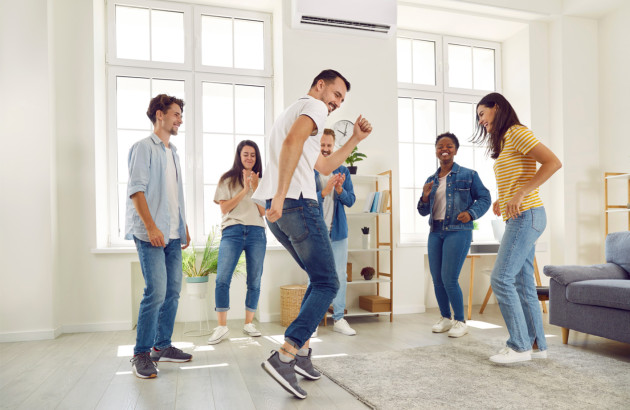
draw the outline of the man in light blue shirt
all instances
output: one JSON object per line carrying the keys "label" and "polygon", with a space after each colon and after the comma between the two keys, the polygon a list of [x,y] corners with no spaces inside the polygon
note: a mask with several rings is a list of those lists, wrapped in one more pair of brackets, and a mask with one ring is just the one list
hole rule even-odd
{"label": "man in light blue shirt", "polygon": [[183,101],[174,97],[161,94],[151,100],[147,114],[154,126],[154,134],[137,142],[131,147],[128,158],[129,178],[127,190],[126,239],[133,239],[136,245],[146,287],[140,305],[134,356],[131,360],[134,373],[141,378],[157,378],[156,361],[184,362],[191,360],[192,356],[171,345],[171,340],[182,281],[182,260],[181,251],[189,245],[190,239],[186,223],[181,170],[176,148],[170,141],[171,135],[176,135],[182,123]]}

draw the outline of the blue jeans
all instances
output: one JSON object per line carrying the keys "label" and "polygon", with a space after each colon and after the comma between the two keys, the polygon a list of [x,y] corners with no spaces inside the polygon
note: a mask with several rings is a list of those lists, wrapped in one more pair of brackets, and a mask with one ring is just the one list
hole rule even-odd
{"label": "blue jeans", "polygon": [[134,348],[134,354],[149,352],[153,346],[160,349],[170,346],[182,283],[182,267],[181,244],[180,239],[171,239],[165,247],[153,247],[150,242],[146,242],[134,237],[137,250],[145,283],[144,294],[139,309],[136,344]]}
{"label": "blue jeans", "polygon": [[256,311],[260,294],[260,286],[266,247],[266,236],[264,227],[237,224],[223,228],[219,250],[215,292],[215,311],[219,312],[228,311],[230,307],[229,300],[229,290],[233,274],[239,259],[244,250],[246,258],[247,290],[245,304],[247,310],[252,312]]}
{"label": "blue jeans", "polygon": [[491,278],[491,285],[497,299],[510,336],[506,345],[517,352],[530,351],[535,340],[540,350],[546,350],[547,346],[543,328],[542,315],[538,299],[534,277],[534,270],[533,263],[535,255],[535,243],[546,227],[546,215],[544,207],[536,207],[521,213],[518,218],[508,220],[504,232]]}
{"label": "blue jeans", "polygon": [[337,241],[331,241],[331,245],[335,263],[337,276],[339,283],[339,288],[335,297],[332,302],[333,308],[333,313],[332,317],[334,320],[338,320],[344,317],[344,312],[346,304],[347,272],[348,246],[348,237]]}
{"label": "blue jeans", "polygon": [[[269,229],[296,261],[300,267],[306,271],[310,281],[304,296],[299,314],[295,320],[290,324],[285,333],[285,341],[297,348],[301,348],[311,336],[324,316],[339,288],[333,253],[326,225],[320,213],[318,201],[310,199],[288,199],[284,201],[282,217],[274,223],[268,221]],[[270,206],[271,201],[267,200],[267,210]]]}
{"label": "blue jeans", "polygon": [[434,289],[441,316],[450,319],[452,306],[455,321],[465,321],[464,312],[463,295],[458,282],[461,270],[469,250],[472,239],[472,230],[460,230],[448,231],[442,229],[442,222],[434,221],[433,227],[428,240],[428,255],[431,275],[433,279]]}

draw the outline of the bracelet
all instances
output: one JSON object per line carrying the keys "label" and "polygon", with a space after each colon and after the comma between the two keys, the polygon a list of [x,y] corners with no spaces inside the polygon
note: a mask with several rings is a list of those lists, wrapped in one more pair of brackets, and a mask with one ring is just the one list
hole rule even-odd
{"label": "bracelet", "polygon": [[294,357],[295,359],[296,355],[290,352],[283,347],[280,347],[280,351],[281,350],[290,355]]}

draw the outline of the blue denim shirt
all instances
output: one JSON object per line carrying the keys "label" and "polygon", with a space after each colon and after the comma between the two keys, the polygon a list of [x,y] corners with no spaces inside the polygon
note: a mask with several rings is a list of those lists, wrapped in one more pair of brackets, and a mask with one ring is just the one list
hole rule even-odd
{"label": "blue denim shirt", "polygon": [[[346,178],[342,186],[342,193],[338,195],[335,189],[332,190],[334,205],[334,211],[330,235],[332,241],[336,241],[344,239],[348,237],[348,226],[344,206],[351,207],[355,202],[356,198],[353,190],[353,186],[348,169],[342,165],[332,172],[334,174],[339,173],[343,173]],[[318,200],[320,207],[320,212],[323,217],[323,204],[324,198],[321,193],[322,188],[319,171],[315,170],[315,181]]]}
{"label": "blue denim shirt", "polygon": [[[454,163],[451,171],[446,180],[447,185],[445,194],[446,198],[446,208],[444,230],[473,230],[473,221],[482,217],[487,211],[491,204],[491,198],[489,190],[484,186],[477,172]],[[419,213],[423,216],[430,214],[429,223],[431,227],[433,220],[433,208],[435,196],[439,183],[439,175],[440,169],[438,169],[435,174],[429,177],[424,184],[434,181],[429,197],[429,202],[424,203],[420,197],[417,207]],[[472,220],[466,223],[460,222],[457,218],[458,214],[466,210],[470,215]]]}
{"label": "blue denim shirt", "polygon": [[[129,178],[127,188],[126,211],[126,230],[125,239],[133,239],[133,235],[142,241],[150,241],[146,229],[135,208],[131,199],[132,195],[138,192],[144,192],[150,213],[157,227],[164,235],[165,244],[169,244],[170,222],[170,213],[168,204],[166,182],[166,171],[167,161],[165,144],[153,133],[152,135],[137,142],[130,149],[128,158]],[[180,217],[178,231],[182,245],[187,244],[185,211],[183,191],[183,184],[179,158],[176,147],[170,143],[177,174],[179,206],[179,213]]]}

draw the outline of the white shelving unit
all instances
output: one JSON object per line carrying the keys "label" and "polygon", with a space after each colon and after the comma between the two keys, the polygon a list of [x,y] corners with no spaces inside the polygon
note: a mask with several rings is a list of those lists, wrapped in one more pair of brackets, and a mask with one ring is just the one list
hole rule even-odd
{"label": "white shelving unit", "polygon": [[[392,170],[373,175],[352,175],[351,177],[355,192],[358,185],[367,186],[370,191],[389,191],[389,202],[386,212],[375,213],[361,212],[364,205],[365,199],[358,196],[354,206],[346,211],[349,227],[349,252],[348,262],[353,263],[352,281],[346,282],[349,288],[346,297],[347,311],[344,316],[349,317],[354,316],[389,315],[392,322],[393,313],[391,308],[393,304],[393,223]],[[371,312],[358,307],[358,299],[357,292],[361,295],[376,295],[388,298],[390,309],[386,312]],[[370,224],[373,238],[370,247],[366,249],[354,246],[360,234],[356,232],[358,224]],[[367,260],[366,253],[374,255],[370,267],[375,262],[374,267],[376,271],[375,276],[370,280],[365,280],[360,274],[360,269],[355,259]],[[323,320],[326,325],[327,318],[333,315],[329,311]],[[390,289],[381,294],[382,286],[386,286]]]}
{"label": "white shelving unit", "polygon": [[[609,232],[609,214],[614,213],[626,213],[628,216],[628,230],[630,230],[630,173],[618,173],[606,172],[604,180],[605,186],[605,235],[607,236]],[[628,198],[627,199],[627,204],[623,205],[613,205],[609,204],[609,193],[608,189],[610,180],[627,180],[628,184],[627,191]]]}

